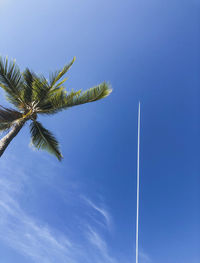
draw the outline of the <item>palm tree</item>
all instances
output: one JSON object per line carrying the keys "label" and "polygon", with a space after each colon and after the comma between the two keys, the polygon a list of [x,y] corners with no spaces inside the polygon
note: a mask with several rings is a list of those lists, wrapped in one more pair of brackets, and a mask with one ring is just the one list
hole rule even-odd
{"label": "palm tree", "polygon": [[49,115],[54,114],[71,107],[82,104],[99,100],[109,95],[112,91],[106,81],[100,84],[83,92],[80,90],[67,92],[63,85],[67,78],[62,79],[62,78],[70,68],[75,60],[75,58],[67,65],[64,66],[62,70],[57,71],[49,76],[49,81],[43,76],[35,73],[27,68],[21,73],[19,68],[15,63],[15,61],[8,62],[7,58],[4,59],[0,57],[0,86],[5,91],[7,100],[14,105],[15,109],[7,108],[0,106],[0,131],[7,131],[7,133],[0,141],[0,155],[1,157],[9,144],[27,122],[30,121],[30,129],[32,144],[38,149],[46,150],[50,153],[56,156],[60,161],[63,157],[60,151],[59,144],[54,135],[41,124],[37,119],[39,114],[47,114]]}

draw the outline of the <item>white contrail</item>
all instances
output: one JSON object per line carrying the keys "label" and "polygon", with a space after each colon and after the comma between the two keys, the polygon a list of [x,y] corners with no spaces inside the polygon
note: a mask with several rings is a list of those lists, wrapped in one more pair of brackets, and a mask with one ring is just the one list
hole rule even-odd
{"label": "white contrail", "polygon": [[140,154],[139,156],[140,152],[140,103],[139,101],[138,114],[138,139],[137,156],[137,207],[136,224],[136,263],[138,263],[138,233],[139,217],[139,160]]}

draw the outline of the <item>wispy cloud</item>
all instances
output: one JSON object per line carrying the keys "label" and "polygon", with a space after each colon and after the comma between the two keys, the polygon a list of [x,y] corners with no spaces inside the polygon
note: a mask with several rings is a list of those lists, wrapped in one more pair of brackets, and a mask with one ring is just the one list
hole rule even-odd
{"label": "wispy cloud", "polygon": [[[115,259],[110,255],[108,245],[105,239],[97,225],[91,224],[88,223],[86,233],[85,230],[85,221],[84,220],[80,222],[80,229],[83,231],[81,239],[77,239],[73,234],[76,230],[69,231],[72,235],[67,235],[56,228],[56,225],[47,225],[39,216],[36,218],[32,217],[25,209],[21,200],[27,185],[31,184],[30,175],[27,175],[26,170],[21,168],[14,156],[11,156],[9,162],[4,159],[1,163],[0,190],[0,239],[7,244],[7,245],[33,262],[55,263],[54,262],[64,263],[68,262],[73,263],[80,263],[83,258],[85,263],[117,263]],[[103,205],[99,206],[89,199],[85,199],[85,208],[90,212],[91,208],[99,214],[101,218],[100,220],[98,216],[99,221],[103,221],[105,225],[109,228],[111,217],[110,215]],[[12,165],[8,165],[8,163],[12,163]],[[88,210],[88,204],[90,207]],[[13,176],[13,171],[15,172]]]}
{"label": "wispy cloud", "polygon": [[[0,160],[1,169],[0,182],[0,240],[32,262],[54,263],[55,262],[64,263],[68,262],[73,263],[79,263],[84,261],[84,263],[117,263],[121,262],[110,251],[109,235],[114,233],[109,232],[114,224],[112,216],[105,202],[102,201],[98,202],[88,197],[81,193],[81,187],[70,187],[74,193],[66,190],[66,185],[62,186],[62,182],[58,183],[58,179],[54,180],[54,176],[55,170],[58,171],[58,167],[50,166],[43,172],[49,176],[37,176],[37,170],[44,171],[43,167],[39,164],[30,171],[27,167],[31,166],[25,162],[23,166],[15,156],[9,156],[9,160],[4,158]],[[39,214],[35,217],[31,216],[26,208],[23,204],[23,199],[27,194],[27,189],[37,188],[38,185],[44,185],[64,202],[62,209],[69,210],[72,220],[78,220],[73,223],[73,227],[68,223],[64,229],[59,229],[56,224],[47,224]],[[149,256],[141,250],[139,254],[141,263],[148,263],[152,262]],[[32,193],[28,193],[29,198],[32,198]],[[79,208],[73,212],[74,206]],[[76,197],[81,195],[81,201]],[[125,260],[122,262],[128,262],[125,255]],[[72,181],[70,184],[76,183]],[[34,179],[33,174],[36,174]],[[35,189],[36,193],[39,190]],[[69,200],[66,203],[65,199]]]}
{"label": "wispy cloud", "polygon": [[88,239],[94,247],[95,248],[97,249],[96,255],[98,255],[102,261],[103,262],[115,263],[117,261],[114,258],[109,255],[108,250],[107,244],[103,238],[102,238],[98,232],[90,227],[88,227],[88,231],[87,233]]}
{"label": "wispy cloud", "polygon": [[105,205],[101,204],[101,206],[99,206],[89,199],[84,196],[81,196],[84,201],[93,209],[101,215],[103,220],[104,220],[105,225],[110,228],[111,226],[111,217],[109,213],[105,207]]}
{"label": "wispy cloud", "polygon": [[[0,188],[0,239],[8,244],[8,245],[22,254],[36,262],[44,262],[48,263],[57,261],[64,262],[68,259],[72,262],[76,262],[74,258],[72,258],[73,245],[71,241],[60,233],[46,225],[44,223],[34,219],[25,212],[20,205],[18,196],[22,188],[25,176],[20,169],[15,170],[15,177],[10,174],[10,168],[4,165],[4,169],[1,169]],[[12,177],[12,181],[8,180]]]}
{"label": "wispy cloud", "polygon": [[[108,244],[105,239],[104,235],[109,233],[111,229],[112,225],[111,215],[103,202],[102,201],[100,205],[95,203],[95,202],[85,196],[82,195],[81,198],[84,202],[89,208],[89,213],[92,220],[88,220],[86,224],[86,229],[85,234],[86,238],[92,246],[92,250],[95,252],[93,256],[94,256],[94,262],[101,263],[101,262],[112,263],[117,263],[117,261],[114,257],[110,255],[109,250]],[[98,226],[100,225],[104,226],[104,231],[100,231],[103,230]]]}

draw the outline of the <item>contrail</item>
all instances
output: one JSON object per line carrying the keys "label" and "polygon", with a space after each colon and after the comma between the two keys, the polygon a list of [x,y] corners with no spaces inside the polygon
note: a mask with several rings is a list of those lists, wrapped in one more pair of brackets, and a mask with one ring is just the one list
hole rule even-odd
{"label": "contrail", "polygon": [[137,156],[137,207],[136,224],[136,263],[138,263],[138,233],[139,217],[139,160],[140,154],[139,156],[140,152],[140,103],[139,101],[138,112],[138,139]]}

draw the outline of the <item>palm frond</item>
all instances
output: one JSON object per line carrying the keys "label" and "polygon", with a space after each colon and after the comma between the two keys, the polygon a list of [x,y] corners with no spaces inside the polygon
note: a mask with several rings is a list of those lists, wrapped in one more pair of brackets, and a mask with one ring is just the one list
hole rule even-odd
{"label": "palm frond", "polygon": [[41,108],[43,104],[49,104],[49,100],[50,101],[52,96],[54,95],[57,96],[58,92],[60,95],[60,90],[63,90],[62,84],[68,79],[66,78],[57,83],[64,75],[70,68],[75,60],[75,56],[73,59],[68,65],[64,66],[62,70],[58,71],[57,71],[53,74],[50,75],[50,79],[49,84],[46,78],[42,76],[39,77],[35,75],[34,78],[34,80],[32,84],[33,93],[32,94],[32,101],[36,102],[38,108]]}
{"label": "palm frond", "polygon": [[66,96],[65,107],[70,107],[87,103],[96,101],[106,97],[112,92],[110,85],[105,82],[103,82],[97,86],[89,89],[79,94],[72,97],[73,98],[67,98]]}
{"label": "palm frond", "polygon": [[43,127],[41,123],[37,121],[33,121],[30,126],[30,129],[32,140],[33,145],[38,149],[41,149],[46,150],[57,157],[60,162],[62,158],[63,157],[59,149],[59,143],[51,132]]}
{"label": "palm frond", "polygon": [[54,114],[58,112],[71,107],[74,106],[83,104],[99,100],[108,96],[112,91],[113,90],[109,87],[111,86],[105,82],[104,82],[99,85],[83,92],[81,90],[77,91],[73,91],[73,89],[68,95],[67,92],[63,89],[61,89],[56,92],[51,96],[50,96],[48,100],[40,106],[40,109],[38,113],[43,114]]}
{"label": "palm frond", "polygon": [[[49,78],[50,80],[50,85],[52,89],[58,81],[64,76],[71,67],[74,62],[76,58],[75,56],[72,61],[68,64],[64,66],[62,70],[57,71],[54,73],[50,74]],[[56,85],[59,86],[63,84],[67,79],[68,78],[65,79],[60,83]]]}
{"label": "palm frond", "polygon": [[4,130],[8,129],[13,125],[15,121],[21,118],[22,118],[22,114],[19,112],[15,110],[6,108],[2,106],[0,106],[0,129],[1,131]]}
{"label": "palm frond", "polygon": [[64,107],[66,103],[66,97],[67,99],[67,100],[71,100],[74,96],[78,96],[81,92],[82,91],[74,91],[72,90],[67,96],[67,92],[64,89],[64,87],[61,87],[58,89],[41,105],[40,106],[38,113],[43,114],[54,114],[67,108],[65,107]]}
{"label": "palm frond", "polygon": [[3,131],[5,131],[11,128],[13,124],[14,123],[8,122],[0,122],[0,129],[1,133]]}
{"label": "palm frond", "polygon": [[15,110],[6,108],[2,106],[0,106],[0,122],[3,121],[11,121],[11,122],[21,118],[22,117],[22,113],[19,112]]}
{"label": "palm frond", "polygon": [[20,71],[18,67],[15,63],[15,61],[12,61],[9,63],[7,58],[3,59],[4,58],[0,57],[0,86],[6,91],[7,95],[7,99],[13,104],[18,107],[23,104],[23,101],[21,97],[21,87],[22,89],[21,75]]}
{"label": "palm frond", "polygon": [[43,102],[47,97],[48,93],[49,93],[50,89],[47,79],[43,76],[35,76],[32,86],[33,91],[32,96],[32,102],[34,101],[38,103],[38,104]]}
{"label": "palm frond", "polygon": [[36,74],[33,72],[32,72],[27,68],[26,68],[22,75],[23,75],[24,82],[23,85],[22,97],[26,104],[30,104],[32,101],[33,85],[33,83],[36,78]]}

